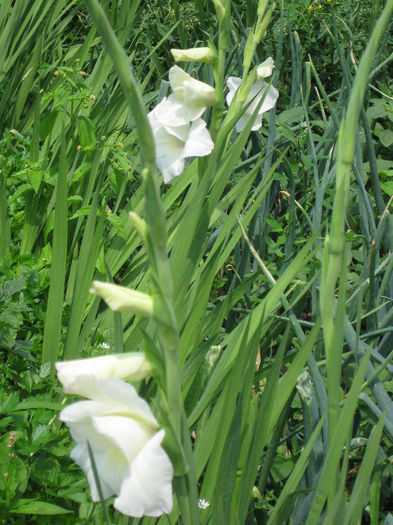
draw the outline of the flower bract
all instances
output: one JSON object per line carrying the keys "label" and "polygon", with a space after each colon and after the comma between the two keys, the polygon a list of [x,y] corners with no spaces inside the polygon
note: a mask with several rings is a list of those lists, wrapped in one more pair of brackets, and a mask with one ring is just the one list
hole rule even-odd
{"label": "flower bract", "polygon": [[149,516],[157,517],[172,510],[172,487],[173,467],[161,444],[165,434],[164,430],[160,430],[158,424],[147,403],[139,397],[133,386],[115,378],[98,379],[91,377],[91,393],[84,392],[90,399],[77,402],[63,409],[59,416],[61,420],[69,426],[71,435],[77,443],[71,453],[71,458],[84,470],[89,483],[93,501],[99,501],[99,495],[89,452],[90,445],[104,499],[115,495],[114,507],[123,514],[136,517]]}

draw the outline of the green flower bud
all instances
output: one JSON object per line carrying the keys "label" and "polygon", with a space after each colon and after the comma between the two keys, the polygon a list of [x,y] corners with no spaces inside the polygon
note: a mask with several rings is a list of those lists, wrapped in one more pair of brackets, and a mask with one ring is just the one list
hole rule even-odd
{"label": "green flower bud", "polygon": [[215,61],[216,57],[213,51],[208,47],[198,47],[200,48],[180,49],[171,49],[172,56],[174,57],[175,62],[195,62],[212,63]]}

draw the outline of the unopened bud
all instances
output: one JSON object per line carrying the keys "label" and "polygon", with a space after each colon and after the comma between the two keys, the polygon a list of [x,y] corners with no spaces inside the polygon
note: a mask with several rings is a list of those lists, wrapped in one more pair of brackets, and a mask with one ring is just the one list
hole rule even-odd
{"label": "unopened bud", "polygon": [[56,365],[57,375],[66,393],[74,394],[89,397],[89,388],[91,394],[91,385],[95,385],[93,379],[115,378],[127,381],[139,381],[153,374],[152,370],[144,354],[140,352],[131,352],[129,353],[106,355],[91,358],[76,360],[57,362]]}
{"label": "unopened bud", "polygon": [[213,63],[216,57],[213,51],[208,47],[198,47],[200,48],[180,49],[170,49],[175,62],[194,62]]}
{"label": "unopened bud", "polygon": [[140,235],[143,240],[145,240],[148,232],[148,226],[147,222],[134,212],[129,212],[129,217],[133,225],[136,229]]}
{"label": "unopened bud", "polygon": [[153,317],[153,301],[152,297],[144,293],[140,292],[121,286],[110,283],[106,283],[98,281],[94,281],[90,292],[100,296],[112,310],[138,314],[147,317]]}
{"label": "unopened bud", "polygon": [[213,2],[216,13],[219,20],[220,21],[222,21],[225,16],[226,12],[225,8],[221,1],[222,0],[212,0]]}

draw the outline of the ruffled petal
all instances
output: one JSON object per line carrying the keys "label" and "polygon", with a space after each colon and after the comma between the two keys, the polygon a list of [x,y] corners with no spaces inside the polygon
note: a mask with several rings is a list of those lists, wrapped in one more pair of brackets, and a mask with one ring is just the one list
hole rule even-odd
{"label": "ruffled petal", "polygon": [[158,424],[147,402],[139,396],[134,387],[130,384],[118,379],[112,378],[96,379],[98,394],[94,399],[105,404],[108,409],[105,413],[101,412],[103,415],[118,414],[135,419],[155,431],[158,429]]}
{"label": "ruffled petal", "polygon": [[134,461],[129,472],[129,477],[123,481],[120,493],[114,503],[115,508],[124,514],[136,517],[141,517],[145,515],[157,517],[165,513],[169,513],[172,508],[172,492],[171,483],[173,475],[173,467],[166,453],[160,445],[165,434],[162,429],[149,441]]}
{"label": "ruffled petal", "polygon": [[167,154],[156,158],[156,163],[158,168],[162,174],[165,183],[169,183],[173,178],[179,176],[183,172],[184,168],[184,156],[178,156],[171,154]]}
{"label": "ruffled petal", "polygon": [[[183,118],[186,123],[192,122],[202,116],[206,108],[206,105],[202,105],[190,99],[183,103],[180,102],[175,94],[171,94],[168,98],[174,102],[176,101],[181,104],[181,109],[178,109],[176,115],[177,118]],[[186,97],[186,95],[183,96]]]}
{"label": "ruffled petal", "polygon": [[117,448],[122,455],[123,462],[132,462],[137,455],[138,455],[145,445],[152,437],[154,433],[151,428],[147,427],[140,422],[128,417],[116,416],[107,416],[101,417],[93,417],[92,422],[94,428],[96,432],[105,438],[111,443],[113,447]]}
{"label": "ruffled petal", "polygon": [[227,79],[226,83],[229,90],[229,91],[226,97],[226,102],[229,107],[232,102],[232,101],[237,89],[239,88],[241,84],[241,79],[238,77],[234,77],[232,76]]}
{"label": "ruffled petal", "polygon": [[175,65],[169,69],[169,79],[171,87],[178,100],[185,105],[192,105],[203,106],[214,105],[216,102],[215,93],[215,89],[211,86],[194,78],[188,74],[179,67]]}
{"label": "ruffled petal", "polygon": [[206,127],[206,123],[201,119],[196,120],[198,121],[193,122],[191,128],[189,136],[184,148],[184,157],[196,157],[208,155],[214,148],[214,144]]}
{"label": "ruffled petal", "polygon": [[266,96],[259,111],[259,114],[263,113],[268,111],[274,107],[278,98],[279,94],[278,90],[273,86],[270,86],[269,88]]}
{"label": "ruffled petal", "polygon": [[162,125],[166,124],[170,126],[181,126],[187,124],[189,121],[187,109],[175,96],[171,95],[168,98],[164,97],[160,103],[148,114],[148,118],[153,129],[156,121]]}
{"label": "ruffled petal", "polygon": [[72,438],[78,443],[86,444],[87,440],[89,440],[96,450],[105,450],[108,444],[107,439],[96,432],[91,421],[93,416],[105,412],[105,408],[109,408],[104,404],[91,401],[80,401],[65,407],[60,413],[58,418],[69,426]]}
{"label": "ruffled petal", "polygon": [[184,144],[188,137],[190,127],[189,123],[185,126],[181,126],[173,127],[160,125],[153,129],[153,133],[156,149],[156,163],[158,168],[161,172],[163,174],[164,180],[167,184],[172,178],[181,174],[184,168]]}
{"label": "ruffled petal", "polygon": [[[85,473],[89,484],[92,500],[96,502],[100,499],[96,483],[87,445],[78,444],[71,452],[70,456],[82,469]],[[120,485],[115,481],[119,479],[117,475],[113,478],[115,482],[115,486],[111,486],[112,477],[108,481],[106,477],[101,475],[102,470],[101,465],[102,461],[105,457],[105,453],[100,453],[96,451],[93,454],[98,473],[100,485],[101,487],[104,499],[118,493],[120,489]],[[113,467],[111,472],[114,472]]]}

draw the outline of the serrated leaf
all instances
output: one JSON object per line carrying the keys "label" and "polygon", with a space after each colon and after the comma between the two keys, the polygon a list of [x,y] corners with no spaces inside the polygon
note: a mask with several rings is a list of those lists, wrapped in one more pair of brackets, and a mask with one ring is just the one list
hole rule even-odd
{"label": "serrated leaf", "polygon": [[77,218],[81,216],[88,216],[90,212],[91,206],[89,205],[90,206],[85,206],[81,208],[70,217],[70,220]]}
{"label": "serrated leaf", "polygon": [[3,301],[15,293],[25,288],[26,286],[26,280],[24,276],[19,276],[7,282],[0,286],[0,301]]}
{"label": "serrated leaf", "polygon": [[[91,162],[84,162],[75,170],[72,176],[72,180],[71,183],[74,183],[78,181],[78,180],[89,172],[91,168]],[[68,198],[71,199],[72,197]]]}
{"label": "serrated leaf", "polygon": [[8,413],[13,410],[14,410],[17,405],[19,401],[19,393],[17,392],[13,392],[8,395],[5,396],[0,402],[0,413],[4,413],[2,414]]}

